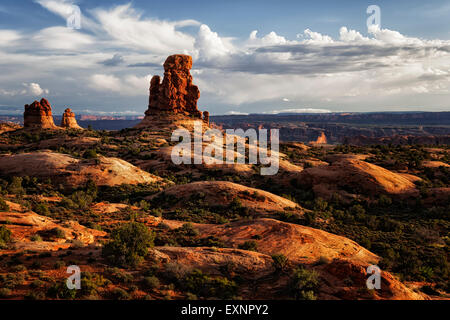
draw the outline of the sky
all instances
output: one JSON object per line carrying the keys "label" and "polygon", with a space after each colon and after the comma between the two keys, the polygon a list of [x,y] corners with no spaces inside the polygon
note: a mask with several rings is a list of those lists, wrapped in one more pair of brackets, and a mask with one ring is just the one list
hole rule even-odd
{"label": "sky", "polygon": [[[167,56],[179,53],[193,55],[194,66],[191,72],[200,90],[199,110],[209,110],[212,115],[227,114],[298,112],[327,112],[436,111],[450,111],[450,1],[361,1],[237,0],[217,1],[207,0],[173,1],[39,0],[1,0],[0,5],[0,114],[23,113],[23,105],[45,97],[51,102],[55,115],[70,107],[78,114],[121,115],[142,115],[147,108],[149,83],[152,75],[163,75],[163,63]],[[74,16],[78,7],[80,11],[80,29],[69,28],[67,20]],[[380,8],[380,19],[371,19],[375,11],[366,12],[370,4]]]}

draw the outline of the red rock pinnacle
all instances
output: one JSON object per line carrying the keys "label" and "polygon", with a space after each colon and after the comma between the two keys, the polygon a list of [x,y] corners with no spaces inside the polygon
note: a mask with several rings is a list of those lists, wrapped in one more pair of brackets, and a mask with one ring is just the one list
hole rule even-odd
{"label": "red rock pinnacle", "polygon": [[164,78],[162,82],[160,76],[155,76],[151,79],[150,86],[150,90],[149,107],[145,114],[149,116],[153,114],[157,114],[162,111],[191,116],[201,119],[202,115],[197,106],[197,102],[200,97],[200,93],[198,87],[193,84],[193,79],[190,73],[192,66],[192,57],[187,55],[172,55],[167,58],[164,64]]}
{"label": "red rock pinnacle", "polygon": [[46,99],[42,98],[40,102],[35,101],[30,105],[25,105],[24,120],[24,128],[37,128],[48,129],[48,128],[52,129],[57,128],[53,120],[51,107],[49,103]]}
{"label": "red rock pinnacle", "polygon": [[75,116],[75,115],[70,108],[67,108],[62,116],[61,127],[66,128],[78,129],[82,129],[77,123]]}

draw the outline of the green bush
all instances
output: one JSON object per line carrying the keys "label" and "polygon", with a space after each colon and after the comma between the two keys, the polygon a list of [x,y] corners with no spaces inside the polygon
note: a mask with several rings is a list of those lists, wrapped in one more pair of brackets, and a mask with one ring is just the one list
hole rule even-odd
{"label": "green bush", "polygon": [[0,226],[0,248],[3,248],[7,246],[7,245],[11,240],[11,231],[7,228],[4,226]]}
{"label": "green bush", "polygon": [[110,292],[112,300],[128,300],[131,298],[129,294],[124,290],[120,288],[116,288]]}
{"label": "green bush", "polygon": [[257,242],[255,241],[247,241],[239,245],[238,246],[239,249],[251,251],[257,251]]}
{"label": "green bush", "polygon": [[72,290],[67,287],[66,281],[61,281],[63,282],[59,282],[55,283],[48,288],[47,292],[47,296],[52,298],[66,300],[75,299],[77,292],[76,288]]}
{"label": "green bush", "polygon": [[317,271],[316,273],[314,270],[308,270],[303,267],[300,267],[295,270],[290,282],[290,290],[291,294],[295,299],[300,300],[311,300],[315,299],[315,295],[317,291],[319,283]]}
{"label": "green bush", "polygon": [[93,295],[97,293],[97,288],[99,287],[103,287],[109,284],[110,282],[109,280],[105,279],[102,275],[89,272],[83,272],[81,279],[81,289],[78,294],[82,296],[89,296]]}
{"label": "green bush", "polygon": [[160,282],[158,278],[154,276],[149,276],[151,277],[145,277],[143,281],[145,287],[152,290],[160,286]]}
{"label": "green bush", "polygon": [[45,203],[39,203],[34,206],[34,210],[37,214],[47,216],[50,214],[50,211],[48,207]]}
{"label": "green bush", "polygon": [[148,249],[154,245],[155,234],[151,231],[143,224],[135,222],[130,222],[119,227],[112,231],[111,234],[110,241],[103,247],[102,254],[111,264],[126,267],[132,266],[137,266],[148,253]]}
{"label": "green bush", "polygon": [[38,242],[42,241],[42,239],[40,235],[36,234],[34,236],[33,234],[30,238],[30,240],[34,242]]}
{"label": "green bush", "polygon": [[96,150],[94,149],[88,149],[90,150],[86,150],[83,154],[83,158],[86,159],[94,159],[98,158],[98,155]]}
{"label": "green bush", "polygon": [[0,198],[0,211],[6,212],[10,210],[10,208],[8,204],[6,202],[1,196]]}
{"label": "green bush", "polygon": [[226,278],[220,277],[214,278],[210,276],[204,274],[199,270],[194,270],[186,276],[181,284],[182,288],[186,291],[194,294],[198,296],[207,297],[211,297],[223,299],[232,299],[236,295],[238,287],[234,281],[231,281]]}
{"label": "green bush", "polygon": [[19,196],[23,196],[25,193],[25,191],[22,185],[23,179],[22,177],[13,177],[11,182],[8,186],[8,189],[9,193],[14,194]]}
{"label": "green bush", "polygon": [[273,264],[277,271],[278,270],[280,271],[284,270],[287,265],[288,261],[287,257],[285,255],[281,254],[276,254],[272,255]]}
{"label": "green bush", "polygon": [[4,299],[8,298],[11,294],[12,291],[10,289],[6,288],[0,288],[0,299]]}

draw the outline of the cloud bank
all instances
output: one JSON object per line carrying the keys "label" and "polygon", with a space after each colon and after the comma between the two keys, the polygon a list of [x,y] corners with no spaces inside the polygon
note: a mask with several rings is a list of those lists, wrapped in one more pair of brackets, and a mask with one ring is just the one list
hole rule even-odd
{"label": "cloud bank", "polygon": [[[92,109],[94,105],[100,113],[111,109],[143,111],[146,107],[150,74],[162,74],[162,62],[169,54],[182,53],[193,55],[195,63],[193,73],[202,93],[200,103],[215,113],[228,113],[281,112],[275,110],[301,110],[298,112],[326,112],[340,110],[376,111],[383,107],[396,105],[400,108],[420,105],[432,108],[450,109],[450,41],[436,39],[430,40],[406,36],[397,31],[372,27],[365,33],[342,26],[336,39],[307,28],[294,39],[288,39],[274,31],[262,36],[255,29],[244,39],[224,37],[207,25],[195,20],[173,21],[147,17],[129,4],[116,6],[100,7],[86,12],[82,10],[82,30],[71,30],[62,25],[49,27],[29,33],[18,30],[0,29],[0,66],[5,72],[0,75],[0,105],[20,104],[32,96],[48,95],[59,104],[73,103]],[[40,6],[64,19],[69,16],[74,2],[69,0],[36,0]],[[279,108],[280,104],[289,103],[290,108]]]}

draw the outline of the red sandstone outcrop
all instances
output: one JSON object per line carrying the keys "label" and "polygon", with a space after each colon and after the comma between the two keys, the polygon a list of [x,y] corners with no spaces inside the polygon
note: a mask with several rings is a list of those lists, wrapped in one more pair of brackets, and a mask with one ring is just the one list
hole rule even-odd
{"label": "red sandstone outcrop", "polygon": [[154,116],[162,113],[171,114],[177,114],[202,119],[203,113],[197,109],[197,102],[200,97],[200,92],[197,86],[193,84],[193,79],[190,73],[192,66],[192,57],[187,55],[172,55],[167,58],[164,64],[164,77],[161,83],[161,77],[157,75],[152,78],[150,84],[150,94],[148,110],[145,112],[146,116],[142,123],[150,122]]}
{"label": "red sandstone outcrop", "polygon": [[176,200],[170,202],[170,206],[174,208],[179,207],[184,207],[186,202],[194,196],[200,195],[203,203],[211,206],[224,205],[229,205],[234,199],[239,198],[242,206],[248,208],[251,213],[267,214],[286,210],[290,210],[299,214],[303,214],[303,209],[297,204],[287,199],[263,190],[248,187],[238,184],[226,181],[200,181],[187,184],[173,186],[158,194],[148,198],[151,199],[160,195],[170,195],[175,196]]}
{"label": "red sandstone outcrop", "polygon": [[309,143],[314,144],[327,144],[327,138],[324,132],[323,131],[319,137],[318,137],[316,141],[312,141]]}
{"label": "red sandstone outcrop", "polygon": [[0,134],[7,132],[13,131],[17,130],[21,128],[21,126],[15,123],[11,122],[0,122]]}
{"label": "red sandstone outcrop", "polygon": [[52,129],[57,128],[53,121],[52,110],[48,100],[42,98],[40,102],[35,101],[30,105],[25,105],[24,120],[24,127],[27,128]]}
{"label": "red sandstone outcrop", "polygon": [[0,157],[0,173],[11,176],[31,176],[43,179],[50,179],[55,183],[59,183],[67,187],[76,187],[84,184],[90,179],[100,186],[104,185],[111,186],[126,184],[132,184],[151,183],[163,180],[162,179],[138,168],[123,160],[116,158],[109,158],[100,156],[96,159],[85,159],[81,160],[65,154],[55,153],[46,151],[42,152],[24,153]]}
{"label": "red sandstone outcrop", "polygon": [[323,166],[305,169],[297,176],[297,184],[312,188],[317,196],[328,199],[335,193],[339,193],[345,198],[354,194],[358,194],[377,195],[381,194],[404,195],[408,195],[412,196],[417,194],[417,189],[412,181],[414,177],[406,176],[393,172],[376,165],[349,157],[344,156],[340,157],[336,157],[330,166]]}
{"label": "red sandstone outcrop", "polygon": [[210,122],[209,116],[210,116],[208,111],[204,111],[203,114],[203,119],[205,123],[209,126]]}
{"label": "red sandstone outcrop", "polygon": [[76,120],[75,115],[70,108],[67,108],[62,116],[61,127],[66,128],[78,129],[82,129],[78,124]]}

